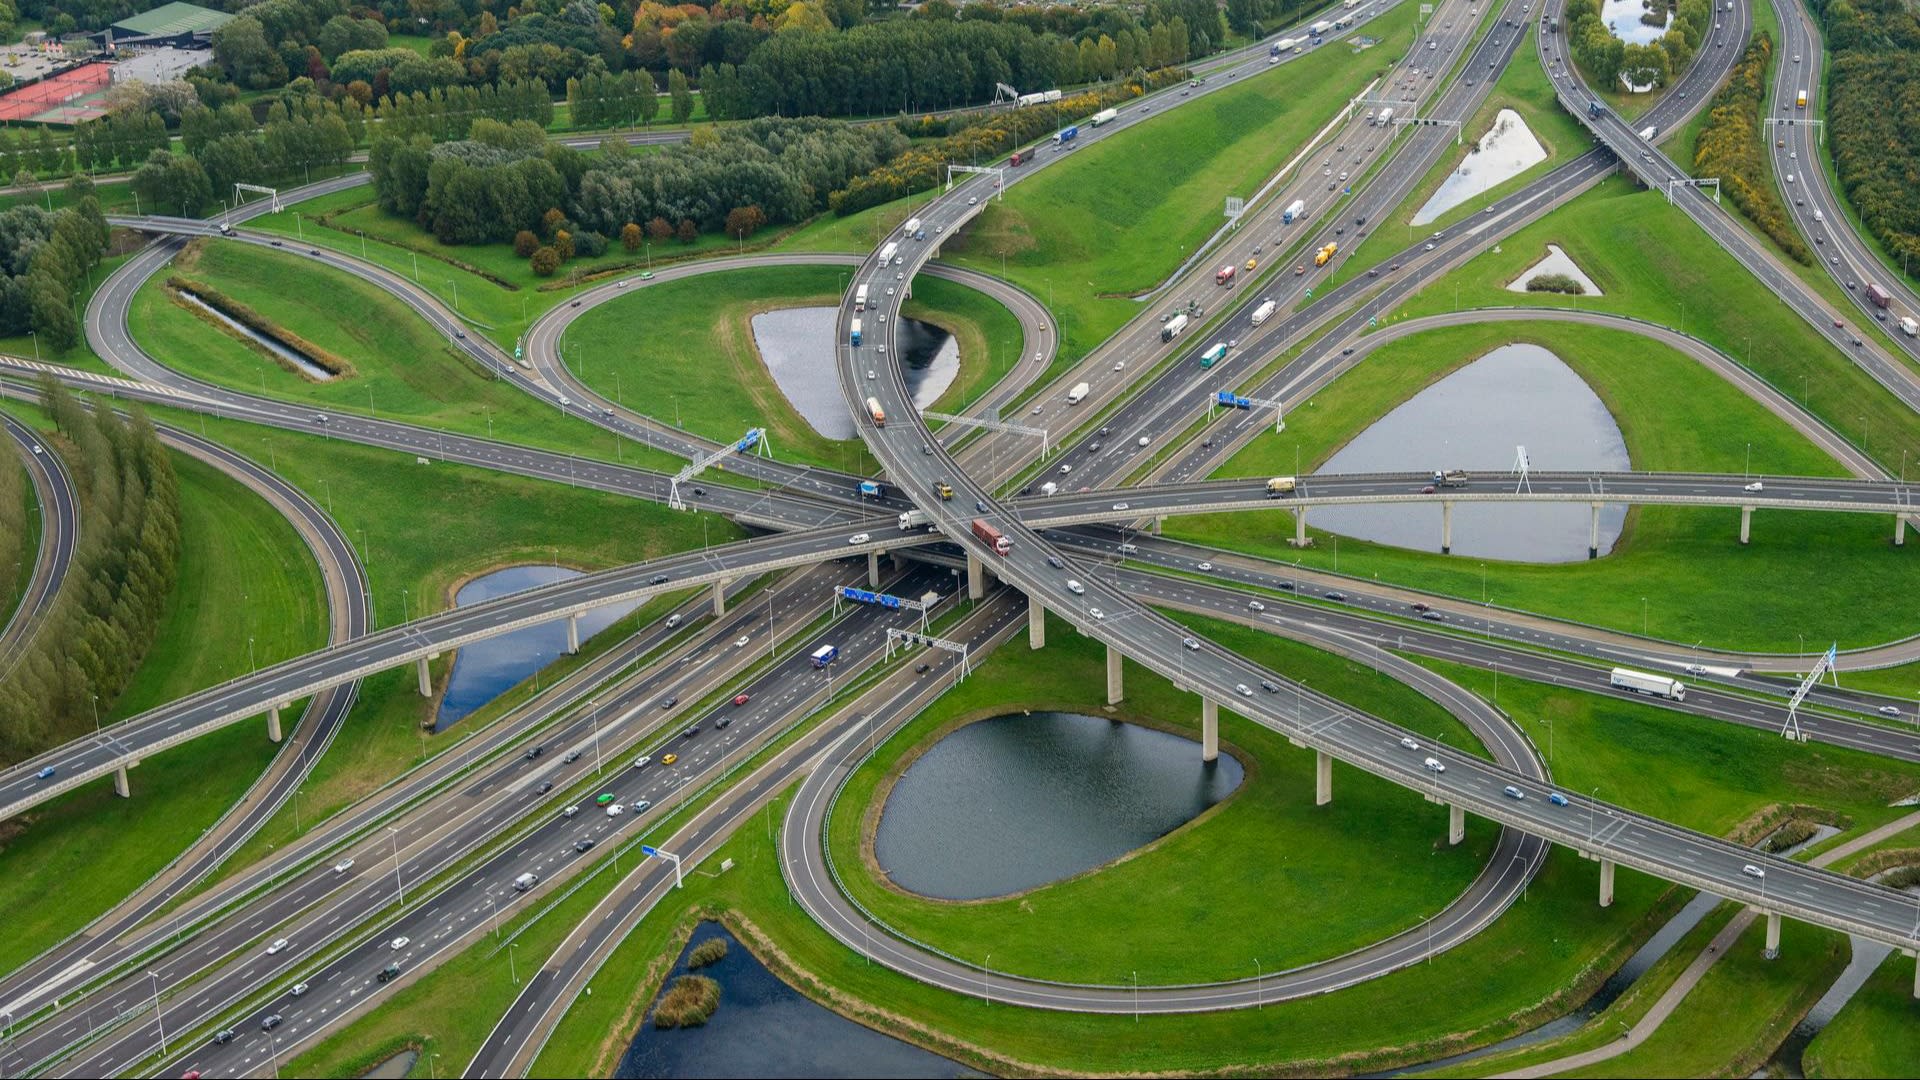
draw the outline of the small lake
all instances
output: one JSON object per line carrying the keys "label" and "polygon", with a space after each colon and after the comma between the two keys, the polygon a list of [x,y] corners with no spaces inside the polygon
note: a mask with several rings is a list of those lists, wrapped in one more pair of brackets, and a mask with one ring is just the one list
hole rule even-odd
{"label": "small lake", "polygon": [[1183,736],[1082,714],[1040,712],[999,716],[966,725],[940,739],[905,770],[886,799],[875,836],[875,857],[895,884],[914,893],[944,899],[966,900],[1006,895],[1044,885],[1108,863],[1171,832],[1230,794],[1243,781],[1243,766],[1225,753],[1212,765],[1202,765],[1199,744]]}
{"label": "small lake", "polygon": [[[1461,468],[1473,473],[1473,489],[1515,487],[1516,446],[1526,446],[1531,467],[1543,470],[1627,470],[1631,465],[1619,428],[1601,400],[1573,370],[1539,345],[1504,345],[1431,385],[1363,431],[1317,470],[1329,474]],[[1452,534],[1454,555],[1532,562],[1567,562],[1587,558],[1591,512],[1586,504],[1480,504],[1461,502],[1455,505]],[[1309,523],[1343,535],[1419,550],[1440,550],[1442,508],[1438,503],[1415,506],[1348,506],[1311,509]],[[1599,549],[1604,555],[1617,540],[1627,509],[1616,504],[1601,508]]]}
{"label": "small lake", "polygon": [[[566,652],[567,620],[558,618],[459,648],[435,721],[435,730],[440,730],[464,718]],[[455,607],[466,606],[530,588],[582,576],[579,571],[547,565],[511,567],[485,574],[466,583],[456,592]],[[595,608],[580,615],[580,639],[582,643],[639,606],[627,601]]]}
{"label": "small lake", "polygon": [[819,1077],[892,1077],[915,1078],[976,1077],[984,1075],[922,1048],[861,1025],[813,1002],[781,981],[719,924],[705,921],[696,928],[666,982],[686,973],[686,955],[701,942],[718,937],[728,942],[727,956],[699,971],[721,984],[720,1006],[706,1025],[688,1029],[656,1030],[647,1023],[636,1033],[613,1075],[618,1078],[719,1077],[802,1078]]}
{"label": "small lake", "polygon": [[336,373],[317,362],[305,354],[289,347],[277,340],[260,333],[214,306],[190,290],[180,288],[175,294],[196,308],[207,313],[224,325],[265,349],[294,370],[316,381],[328,381],[336,378]]}
{"label": "small lake", "polygon": [[1650,9],[1649,4],[1660,0],[1602,0],[1601,18],[1615,36],[1625,43],[1645,45],[1660,39],[1673,24],[1671,14],[1668,19],[1657,26],[1645,24],[1641,20],[1641,15]]}
{"label": "small lake", "polygon": [[[806,307],[763,312],[751,318],[755,344],[774,379],[793,406],[816,432],[830,439],[851,439],[858,433],[842,396],[836,367],[838,307]],[[894,331],[894,360],[900,367],[916,408],[926,409],[946,391],[957,376],[960,362],[957,341],[942,328],[916,319],[899,319]],[[872,312],[861,315],[870,337],[879,327]],[[876,364],[884,359],[868,348],[868,359]]]}

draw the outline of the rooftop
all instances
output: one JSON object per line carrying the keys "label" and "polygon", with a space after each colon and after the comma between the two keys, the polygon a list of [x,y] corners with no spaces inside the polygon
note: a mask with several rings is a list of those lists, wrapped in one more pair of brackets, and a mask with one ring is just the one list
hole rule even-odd
{"label": "rooftop", "polygon": [[116,22],[112,25],[115,33],[137,36],[166,36],[199,32],[210,32],[235,17],[231,14],[175,0],[155,8]]}

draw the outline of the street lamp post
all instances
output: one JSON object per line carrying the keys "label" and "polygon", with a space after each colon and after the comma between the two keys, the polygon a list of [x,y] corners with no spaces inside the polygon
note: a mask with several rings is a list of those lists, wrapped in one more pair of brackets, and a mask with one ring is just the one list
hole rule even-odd
{"label": "street lamp post", "polygon": [[160,1002],[158,995],[158,975],[151,970],[147,970],[153,989],[153,1000],[156,1018],[156,1024],[161,1046],[161,1051],[163,1058],[168,1053]]}
{"label": "street lamp post", "polygon": [[388,827],[394,849],[394,869],[396,881],[396,885],[401,905],[405,904],[404,884],[401,874],[398,843],[400,832],[398,828]]}

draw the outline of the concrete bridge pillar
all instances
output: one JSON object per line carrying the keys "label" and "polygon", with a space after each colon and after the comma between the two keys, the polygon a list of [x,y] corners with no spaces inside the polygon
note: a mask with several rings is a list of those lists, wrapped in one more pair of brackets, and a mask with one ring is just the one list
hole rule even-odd
{"label": "concrete bridge pillar", "polygon": [[1781,915],[1777,913],[1766,913],[1766,934],[1764,956],[1767,960],[1777,959],[1780,949],[1781,927]]}
{"label": "concrete bridge pillar", "polygon": [[1296,520],[1295,536],[1292,542],[1294,547],[1301,548],[1307,546],[1308,540],[1306,532],[1307,526],[1307,510],[1304,506],[1295,508],[1293,512]]}
{"label": "concrete bridge pillar", "polygon": [[124,764],[116,768],[114,775],[114,790],[116,795],[122,798],[130,798],[130,784],[128,774],[128,767]]}
{"label": "concrete bridge pillar", "polygon": [[1202,763],[1212,763],[1218,759],[1218,704],[1211,699],[1202,697]]}
{"label": "concrete bridge pillar", "polygon": [[978,600],[984,598],[985,584],[985,570],[983,562],[976,556],[969,552],[967,559],[968,593],[969,599]]}
{"label": "concrete bridge pillar", "polygon": [[867,584],[869,589],[878,589],[880,577],[879,561],[881,552],[868,552],[867,557]]}
{"label": "concrete bridge pillar", "polygon": [[283,740],[283,735],[280,711],[280,707],[275,706],[269,709],[267,724],[267,733],[271,742],[278,743]]}
{"label": "concrete bridge pillar", "polygon": [[1122,654],[1112,646],[1108,646],[1106,661],[1107,689],[1107,700],[1109,704],[1116,704],[1124,698],[1123,683]]}
{"label": "concrete bridge pillar", "polygon": [[1444,500],[1442,504],[1442,554],[1450,554],[1451,544],[1451,528],[1454,504],[1452,500]]}
{"label": "concrete bridge pillar", "polygon": [[1465,831],[1465,815],[1464,808],[1456,804],[1450,804],[1448,808],[1449,812],[1448,825],[1448,845],[1457,845],[1464,841]]}
{"label": "concrete bridge pillar", "polygon": [[1600,866],[1599,889],[1599,907],[1610,907],[1614,901],[1615,883],[1615,871],[1616,863],[1612,860],[1603,858],[1599,860]]}
{"label": "concrete bridge pillar", "polygon": [[1149,528],[1149,532],[1153,535],[1162,535],[1164,523],[1164,515],[1156,515],[1151,521]]}
{"label": "concrete bridge pillar", "polygon": [[1915,974],[1913,990],[1913,995],[1915,999],[1920,999],[1920,950],[1907,954],[1915,959]]}
{"label": "concrete bridge pillar", "polygon": [[1896,515],[1894,538],[1893,542],[1895,546],[1904,546],[1907,523],[1905,515]]}
{"label": "concrete bridge pillar", "polygon": [[567,618],[567,655],[578,654],[580,645],[579,632],[579,614],[573,614]]}
{"label": "concrete bridge pillar", "polygon": [[1589,559],[1597,559],[1600,522],[1600,516],[1602,504],[1598,502],[1592,502],[1590,510],[1590,532]]}
{"label": "concrete bridge pillar", "polygon": [[421,696],[432,697],[432,684],[428,658],[421,657],[416,660],[418,689]]}
{"label": "concrete bridge pillar", "polygon": [[715,580],[711,585],[711,605],[713,617],[718,618],[725,614],[726,604],[726,587],[729,583],[729,579]]}
{"label": "concrete bridge pillar", "polygon": [[1332,800],[1332,759],[1330,754],[1323,750],[1316,752],[1316,805],[1328,805]]}
{"label": "concrete bridge pillar", "polygon": [[1741,511],[1740,542],[1743,546],[1750,542],[1750,531],[1751,519],[1754,507],[1750,506],[1743,506]]}
{"label": "concrete bridge pillar", "polygon": [[1028,624],[1030,648],[1036,650],[1045,647],[1046,623],[1046,608],[1035,597],[1028,597]]}

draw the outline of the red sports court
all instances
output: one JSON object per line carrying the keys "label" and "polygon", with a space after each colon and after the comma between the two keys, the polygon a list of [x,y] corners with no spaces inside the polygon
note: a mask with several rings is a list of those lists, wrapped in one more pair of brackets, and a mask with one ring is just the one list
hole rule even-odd
{"label": "red sports court", "polygon": [[51,123],[74,123],[102,115],[104,111],[97,105],[97,97],[109,87],[111,70],[106,63],[89,63],[12,91],[0,96],[0,121],[32,120]]}

